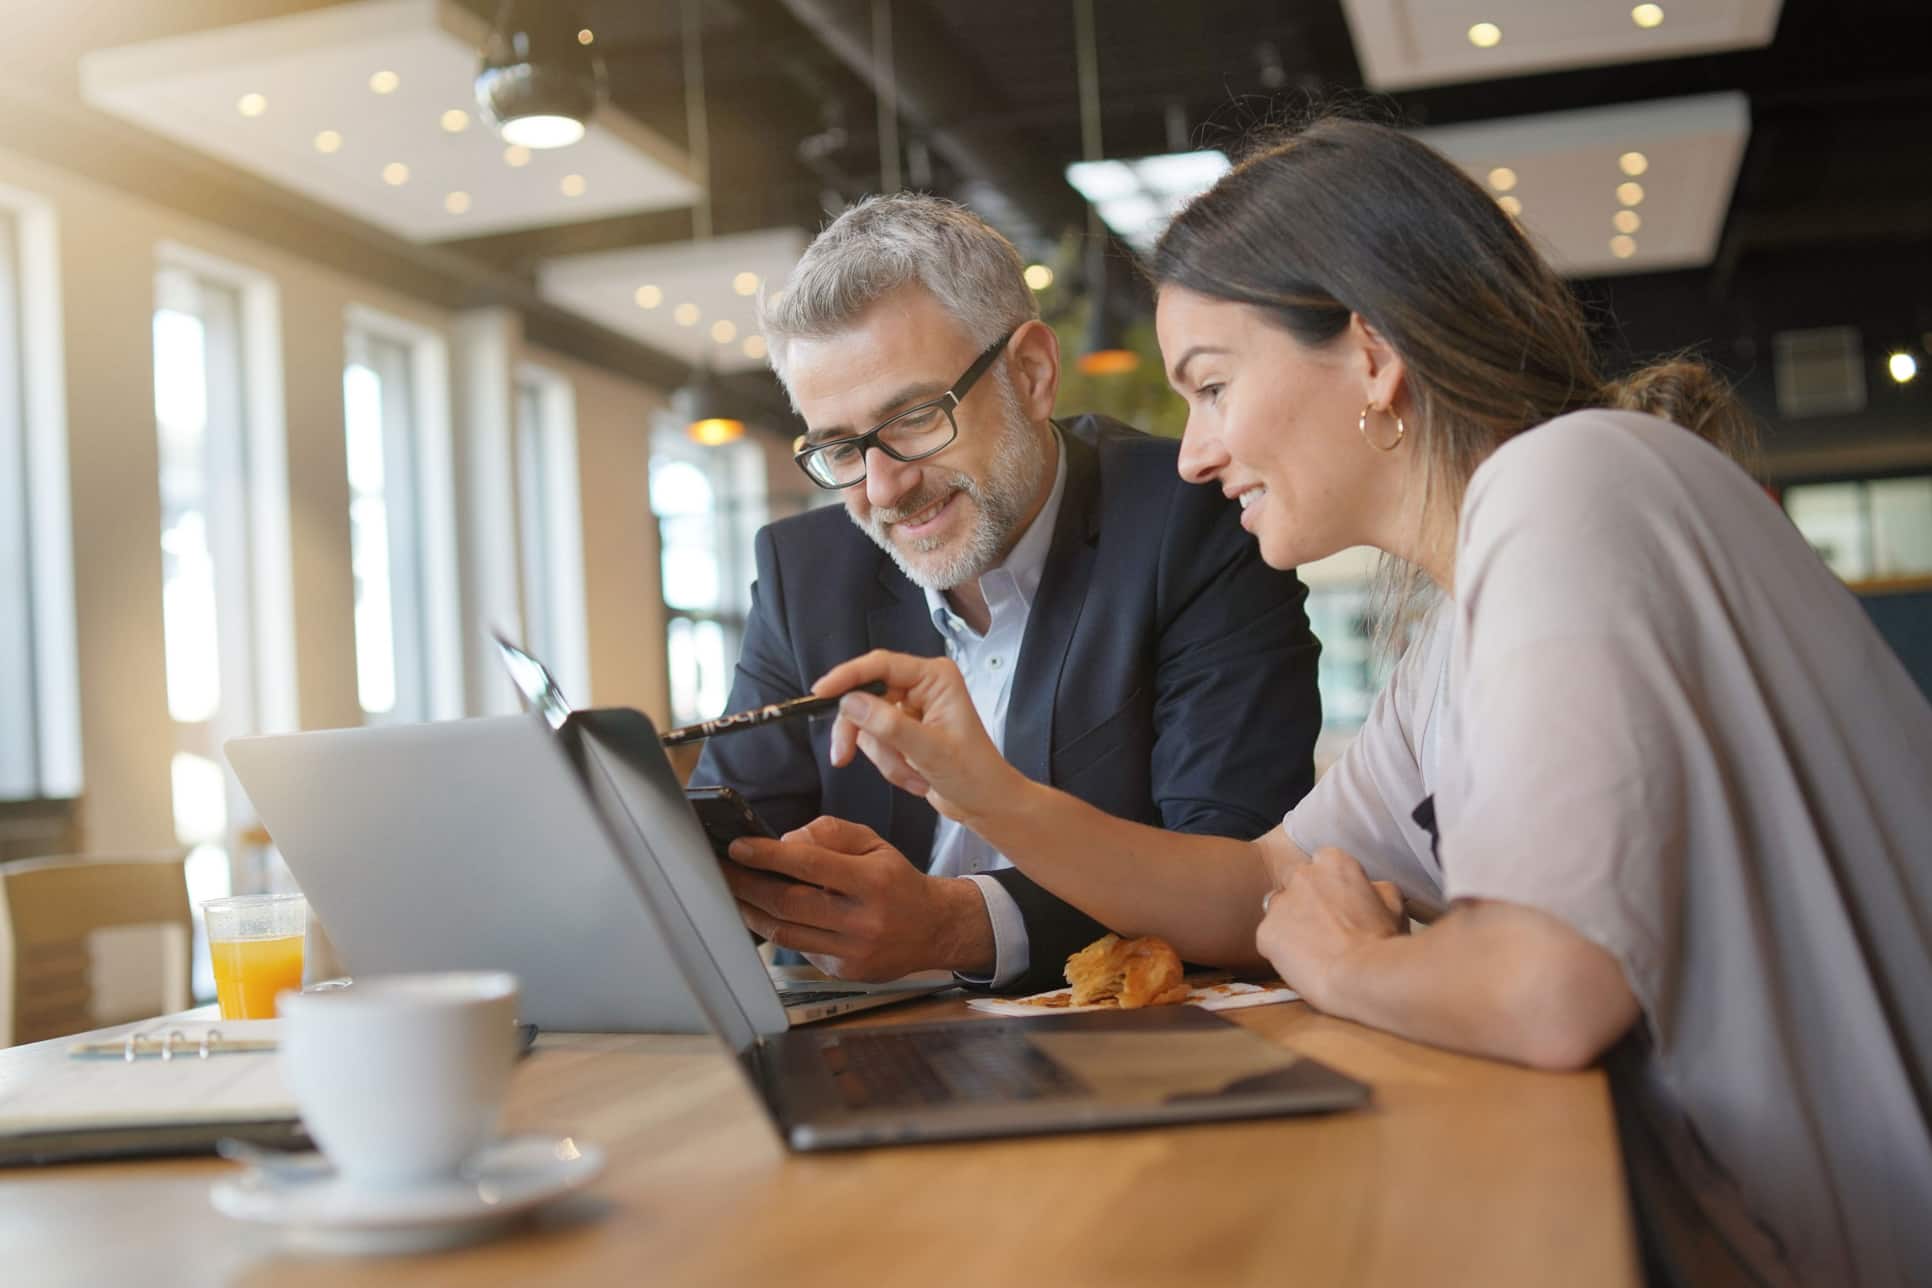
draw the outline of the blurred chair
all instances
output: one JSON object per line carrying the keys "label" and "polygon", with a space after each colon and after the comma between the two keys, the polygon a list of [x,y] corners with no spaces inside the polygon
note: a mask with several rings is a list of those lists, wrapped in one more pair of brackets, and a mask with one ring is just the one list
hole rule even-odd
{"label": "blurred chair", "polygon": [[184,854],[49,857],[0,863],[0,1047],[82,1032],[121,1017],[96,1016],[89,937],[96,931],[131,926],[162,926],[158,997],[152,1014],[182,1010],[190,1006],[191,913],[185,880]]}

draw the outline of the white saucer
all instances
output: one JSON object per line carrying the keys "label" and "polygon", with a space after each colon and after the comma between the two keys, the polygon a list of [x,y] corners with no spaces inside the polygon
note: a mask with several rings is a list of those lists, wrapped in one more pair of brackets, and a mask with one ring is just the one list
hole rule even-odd
{"label": "white saucer", "polygon": [[464,1170],[461,1176],[405,1189],[383,1190],[347,1184],[319,1155],[296,1155],[270,1172],[256,1167],[213,1184],[210,1197],[216,1209],[229,1217],[282,1227],[291,1242],[306,1249],[338,1253],[391,1254],[451,1247],[489,1237],[511,1217],[583,1186],[600,1172],[605,1158],[598,1147],[563,1137],[523,1136],[504,1139],[484,1149]]}

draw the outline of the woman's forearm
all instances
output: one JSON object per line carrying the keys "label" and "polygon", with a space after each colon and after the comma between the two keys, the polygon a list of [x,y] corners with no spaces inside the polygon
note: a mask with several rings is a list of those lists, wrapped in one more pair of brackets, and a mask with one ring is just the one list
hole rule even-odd
{"label": "woman's forearm", "polygon": [[1314,989],[1303,989],[1323,1011],[1434,1045],[1549,1070],[1579,1069],[1591,1063],[1636,1021],[1640,1009],[1614,957],[1551,916],[1521,905],[1484,903],[1463,905],[1424,932],[1365,943],[1332,962]]}
{"label": "woman's forearm", "polygon": [[1259,844],[1224,837],[1171,832],[1114,817],[1070,795],[1015,775],[1012,791],[1003,793],[997,805],[962,821],[1042,887],[1122,934],[1155,934],[1167,940],[1185,960],[1218,966],[1250,967],[1262,964],[1254,939],[1263,896],[1273,885]]}

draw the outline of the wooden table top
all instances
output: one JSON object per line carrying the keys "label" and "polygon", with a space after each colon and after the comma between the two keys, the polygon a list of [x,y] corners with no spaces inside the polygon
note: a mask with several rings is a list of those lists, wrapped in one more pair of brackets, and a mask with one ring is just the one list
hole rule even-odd
{"label": "wooden table top", "polygon": [[[542,1210],[508,1236],[467,1248],[412,1257],[325,1259],[287,1253],[274,1232],[225,1219],[210,1207],[208,1186],[234,1166],[211,1158],[0,1169],[0,1281],[8,1285],[312,1285],[615,1283],[768,1285],[1273,1284],[1635,1285],[1639,1273],[1607,1085],[1601,1073],[1547,1075],[1427,1048],[1290,1004],[1230,1012],[1228,1017],[1374,1086],[1370,1109],[1332,1116],[806,1155],[789,1155],[716,1041],[707,1037],[547,1034],[515,1074],[505,1130],[567,1133],[605,1148],[607,1169],[587,1190]],[[68,1040],[0,1051],[0,1080],[63,1059]],[[965,1008],[956,997],[885,1009],[846,1023],[953,1018]]]}

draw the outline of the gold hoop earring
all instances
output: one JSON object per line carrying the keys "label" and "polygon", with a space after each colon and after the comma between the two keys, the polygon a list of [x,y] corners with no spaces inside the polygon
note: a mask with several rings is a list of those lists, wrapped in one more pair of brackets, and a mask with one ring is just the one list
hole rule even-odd
{"label": "gold hoop earring", "polygon": [[[1358,419],[1358,429],[1366,443],[1380,452],[1391,452],[1401,445],[1406,435],[1406,427],[1401,417],[1388,408],[1379,409],[1371,403],[1365,405]],[[1383,410],[1395,418],[1397,432],[1394,440],[1385,445],[1374,441],[1369,434],[1368,419],[1371,411]]]}

